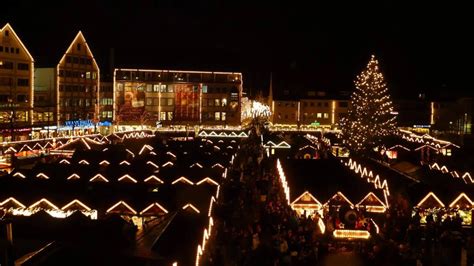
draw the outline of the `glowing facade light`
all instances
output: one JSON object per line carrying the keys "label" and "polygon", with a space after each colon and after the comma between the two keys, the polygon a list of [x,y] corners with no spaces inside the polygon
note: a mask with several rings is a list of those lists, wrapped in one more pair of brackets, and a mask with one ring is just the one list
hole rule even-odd
{"label": "glowing facade light", "polygon": [[58,210],[59,208],[55,205],[46,199],[44,198],[42,198],[42,199],[36,202],[30,206],[29,205],[29,209],[33,209],[40,206],[41,205],[45,204],[48,207],[41,207],[44,209]]}
{"label": "glowing facade light", "polygon": [[72,174],[68,177],[67,176],[67,180],[80,179],[80,176],[78,174],[74,173]]}
{"label": "glowing facade light", "polygon": [[185,205],[181,208],[184,210],[188,209],[189,208],[190,208],[197,213],[200,213],[200,211],[193,205],[189,203]]}
{"label": "glowing facade light", "polygon": [[121,164],[118,165],[129,165],[127,166],[132,165],[127,161],[125,160],[119,163]]}
{"label": "glowing facade light", "polygon": [[364,230],[358,230],[340,229],[336,229],[335,231],[334,229],[333,235],[335,238],[344,239],[368,239],[370,238],[370,234],[368,231]]}
{"label": "glowing facade light", "polygon": [[[153,203],[148,206],[143,210],[140,213],[140,215],[144,215],[145,214],[150,210],[153,208],[157,208],[161,211],[160,212],[167,214],[168,212],[165,208],[158,203],[156,202]],[[153,212],[154,215],[157,212]]]}
{"label": "glowing facade light", "polygon": [[150,176],[143,181],[146,182],[151,182],[155,181],[162,184],[164,183],[163,181],[154,175],[152,175]]}
{"label": "glowing facade light", "polygon": [[218,186],[219,184],[215,181],[212,179],[208,177],[205,178],[196,183],[196,185],[200,185],[205,182],[211,184]]}
{"label": "glowing facade light", "polygon": [[440,207],[445,207],[444,203],[432,192],[430,192],[415,206],[420,207],[422,207],[425,202],[429,199],[432,198],[437,202]]}
{"label": "glowing facade light", "polygon": [[114,212],[121,213],[126,213],[119,210],[117,211],[113,209],[115,209],[120,207],[124,207],[131,213],[135,215],[138,213],[124,201],[119,201],[107,210],[106,213],[110,213]]}
{"label": "glowing facade light", "polygon": [[19,172],[15,172],[17,173],[13,174],[14,177],[20,177],[24,179],[25,177],[26,179],[26,176]]}
{"label": "glowing facade light", "polygon": [[68,209],[75,205],[76,205],[80,206],[82,210],[89,211],[91,211],[91,208],[90,208],[86,205],[77,199],[74,199],[74,200],[67,204],[63,207],[60,209],[63,210],[63,211]]}
{"label": "glowing facade light", "polygon": [[[473,207],[474,206],[474,202],[464,193],[460,193],[457,198],[452,201],[449,206],[451,208],[455,208],[455,207],[459,208],[460,206],[462,207],[463,205],[468,207],[469,209]],[[464,204],[462,203],[464,200]]]}
{"label": "glowing facade light", "polygon": [[1,207],[5,208],[5,206],[13,204],[15,207],[16,208],[25,208],[27,207],[20,202],[14,198],[12,197],[9,198],[0,203],[0,207]]}
{"label": "glowing facade light", "polygon": [[[365,207],[368,212],[383,213],[387,210],[386,209],[385,205],[373,192],[369,192],[360,202],[356,204],[356,207]],[[372,203],[366,201],[374,201],[378,203],[379,204],[375,205]]]}
{"label": "glowing facade light", "polygon": [[70,162],[68,160],[64,159],[63,159],[58,163],[63,164],[70,164]]}
{"label": "glowing facade light", "polygon": [[46,174],[42,173],[40,173],[35,176],[38,178],[49,179],[49,178]]}
{"label": "glowing facade light", "polygon": [[179,182],[181,182],[186,183],[190,185],[194,185],[194,183],[185,177],[183,176],[182,176],[171,183],[173,184],[173,185]]}
{"label": "glowing facade light", "polygon": [[87,160],[82,159],[84,160],[79,161],[79,164],[87,165],[91,165],[90,164]]}
{"label": "glowing facade light", "polygon": [[336,101],[334,100],[332,101],[331,110],[331,124],[334,125],[335,123],[335,115],[336,105]]}
{"label": "glowing facade light", "polygon": [[126,180],[130,181],[134,183],[137,183],[137,180],[136,180],[129,175],[127,174],[124,175],[117,180],[120,181],[126,181]]}
{"label": "glowing facade light", "polygon": [[106,179],[103,175],[99,174],[97,174],[88,181],[90,182],[109,182],[108,179]]}
{"label": "glowing facade light", "polygon": [[336,198],[340,198],[344,200],[346,202],[351,206],[355,206],[354,205],[342,192],[339,191],[329,199],[324,205],[325,206],[329,206],[330,202],[336,199]]}
{"label": "glowing facade light", "polygon": [[289,205],[293,206],[292,207],[301,205],[319,208],[323,205],[308,191],[305,191]]}

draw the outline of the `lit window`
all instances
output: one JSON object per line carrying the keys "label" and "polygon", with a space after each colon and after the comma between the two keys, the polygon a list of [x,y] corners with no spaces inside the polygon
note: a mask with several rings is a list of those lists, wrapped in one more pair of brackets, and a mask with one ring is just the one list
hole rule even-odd
{"label": "lit window", "polygon": [[214,102],[215,107],[216,106],[220,106],[220,99],[215,99]]}
{"label": "lit window", "polygon": [[153,87],[152,84],[147,84],[146,87],[146,91],[148,92],[152,92]]}
{"label": "lit window", "polygon": [[153,92],[159,92],[160,85],[153,85]]}
{"label": "lit window", "polygon": [[222,107],[227,106],[227,100],[228,99],[224,98],[222,100],[222,106],[224,106]]}
{"label": "lit window", "polygon": [[215,112],[215,120],[218,121],[220,120],[220,112]]}
{"label": "lit window", "polygon": [[207,85],[203,85],[202,88],[202,93],[207,93],[208,91],[208,86]]}
{"label": "lit window", "polygon": [[174,92],[173,86],[169,85],[171,86],[167,86],[167,92]]}
{"label": "lit window", "polygon": [[226,120],[226,112],[222,112],[221,115],[221,120],[224,121]]}
{"label": "lit window", "polygon": [[173,112],[167,112],[168,120],[173,120]]}
{"label": "lit window", "polygon": [[329,118],[329,114],[328,113],[324,113],[324,117],[325,119]]}
{"label": "lit window", "polygon": [[322,113],[317,113],[317,118],[322,118]]}
{"label": "lit window", "polygon": [[166,112],[160,112],[160,120],[166,120]]}

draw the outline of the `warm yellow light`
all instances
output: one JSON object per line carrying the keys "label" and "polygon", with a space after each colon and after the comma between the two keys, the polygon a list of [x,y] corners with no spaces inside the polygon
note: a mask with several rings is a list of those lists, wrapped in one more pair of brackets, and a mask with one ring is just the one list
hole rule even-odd
{"label": "warm yellow light", "polygon": [[366,239],[370,238],[370,234],[368,231],[364,230],[358,230],[340,229],[336,229],[335,231],[334,229],[333,236],[336,238],[355,239]]}
{"label": "warm yellow light", "polygon": [[49,179],[49,178],[46,174],[42,173],[40,173],[35,176],[38,178],[40,178]]}
{"label": "warm yellow light", "polygon": [[76,179],[80,179],[80,176],[78,174],[74,173],[75,174],[71,174],[67,179],[67,180]]}
{"label": "warm yellow light", "polygon": [[142,215],[147,212],[147,211],[155,206],[157,207],[165,213],[165,214],[169,212],[162,206],[159,203],[155,202],[151,204],[139,213],[141,214],[139,215]]}
{"label": "warm yellow light", "polygon": [[185,205],[181,208],[184,210],[188,208],[190,208],[196,212],[196,213],[200,213],[200,212],[196,207],[189,203]]}
{"label": "warm yellow light", "polygon": [[143,181],[146,182],[151,182],[149,181],[154,180],[162,184],[164,183],[163,181],[154,175],[152,175],[150,176]]}
{"label": "warm yellow light", "polygon": [[124,175],[118,179],[118,181],[122,181],[127,180],[134,182],[132,183],[137,183],[137,180],[136,180],[129,175],[127,174]]}
{"label": "warm yellow light", "polygon": [[33,209],[39,205],[43,203],[47,204],[52,210],[59,210],[59,208],[49,201],[47,199],[43,198],[42,199],[36,202],[29,207],[29,209]]}
{"label": "warm yellow light", "polygon": [[431,197],[433,197],[436,201],[441,207],[445,207],[444,203],[432,192],[429,192],[417,205],[417,207],[421,207],[423,203]]}
{"label": "warm yellow light", "polygon": [[89,182],[99,182],[97,181],[109,182],[108,179],[106,179],[103,175],[99,174],[96,174],[95,176],[91,178]]}
{"label": "warm yellow light", "polygon": [[120,205],[121,205],[125,206],[128,210],[134,214],[137,214],[137,212],[125,202],[124,201],[120,201],[118,202],[107,210],[106,213],[108,213],[112,211],[117,207]]}
{"label": "warm yellow light", "polygon": [[462,194],[459,194],[457,198],[451,202],[452,203],[448,206],[451,208],[453,208],[458,205],[458,203],[462,198],[466,199],[469,203],[470,207],[473,207],[474,206],[474,202],[464,193],[460,193]]}
{"label": "warm yellow light", "polygon": [[71,206],[75,204],[77,204],[81,206],[81,207],[87,211],[91,211],[91,208],[90,208],[84,204],[80,201],[76,199],[74,199],[74,200],[67,204],[63,207],[60,209],[63,210],[63,211],[67,209]]}
{"label": "warm yellow light", "polygon": [[199,185],[205,182],[218,186],[219,184],[215,181],[212,179],[208,177],[205,178],[195,184],[198,185]]}
{"label": "warm yellow light", "polygon": [[0,203],[0,206],[2,206],[10,202],[11,201],[16,205],[17,205],[21,208],[26,208],[26,206],[19,202],[19,201],[12,197],[9,198]]}
{"label": "warm yellow light", "polygon": [[182,176],[171,183],[173,184],[173,185],[179,182],[187,183],[191,185],[194,185],[194,183],[185,177],[183,176]]}

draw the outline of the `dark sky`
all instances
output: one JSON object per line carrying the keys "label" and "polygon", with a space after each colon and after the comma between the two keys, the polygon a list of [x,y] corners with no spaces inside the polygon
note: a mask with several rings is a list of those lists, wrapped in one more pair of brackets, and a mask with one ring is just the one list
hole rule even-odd
{"label": "dark sky", "polygon": [[432,94],[443,91],[467,93],[473,91],[472,80],[474,56],[474,18],[467,3],[448,3],[438,4],[431,1],[327,1],[230,1],[187,1],[177,0],[157,1],[147,0],[125,1],[76,0],[51,2],[35,0],[30,1],[16,0],[2,3],[0,10],[0,23],[10,22],[34,56],[47,54],[48,48],[55,47],[64,51],[77,30],[82,30],[103,69],[107,67],[109,50],[114,47],[116,66],[167,69],[231,70],[244,72],[244,87],[267,89],[270,71],[274,73],[275,83],[280,87],[328,90],[352,90],[354,77],[363,69],[372,53],[378,57],[392,93],[396,95],[422,91]]}

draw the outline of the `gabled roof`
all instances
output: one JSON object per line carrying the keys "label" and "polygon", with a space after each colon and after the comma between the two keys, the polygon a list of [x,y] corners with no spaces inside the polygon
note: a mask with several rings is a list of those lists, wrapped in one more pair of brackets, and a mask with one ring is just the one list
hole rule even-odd
{"label": "gabled roof", "polygon": [[29,51],[23,43],[17,34],[9,23],[6,23],[0,30],[0,34],[7,30],[13,34],[14,38],[16,38],[18,41],[21,47],[26,53],[30,59],[34,62],[34,58],[33,57]]}

